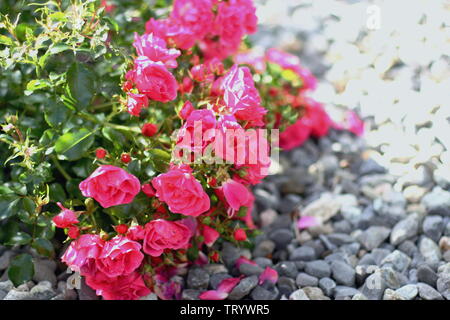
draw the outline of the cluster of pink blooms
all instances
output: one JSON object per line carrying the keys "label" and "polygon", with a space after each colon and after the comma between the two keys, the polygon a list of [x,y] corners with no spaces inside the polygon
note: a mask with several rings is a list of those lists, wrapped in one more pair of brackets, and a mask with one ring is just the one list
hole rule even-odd
{"label": "cluster of pink blooms", "polygon": [[[287,149],[300,145],[310,136],[320,137],[326,134],[332,122],[321,105],[304,94],[316,87],[316,81],[312,74],[300,65],[298,58],[275,49],[269,50],[263,58],[249,52],[237,53],[243,37],[256,31],[257,20],[252,0],[175,0],[169,18],[148,21],[144,35],[135,34],[134,47],[137,55],[131,69],[127,73],[122,87],[127,96],[125,106],[130,115],[139,117],[145,107],[151,109],[153,101],[166,104],[166,108],[172,108],[179,129],[174,142],[169,148],[179,147],[187,154],[202,152],[209,147],[214,147],[216,157],[228,160],[227,164],[201,168],[172,160],[166,172],[161,172],[147,181],[142,181],[122,168],[108,164],[101,165],[87,178],[79,184],[82,196],[96,200],[103,209],[132,203],[140,191],[147,196],[152,212],[147,222],[139,224],[131,216],[127,223],[115,226],[114,233],[99,232],[97,228],[81,227],[82,212],[75,212],[60,205],[62,212],[53,219],[57,227],[66,229],[73,240],[61,259],[71,268],[85,277],[86,283],[105,299],[137,299],[154,292],[162,299],[180,298],[181,284],[172,279],[190,264],[204,264],[209,261],[218,262],[220,258],[213,244],[220,238],[237,243],[247,240],[247,234],[255,228],[251,216],[254,200],[250,187],[259,183],[267,174],[271,158],[258,154],[254,162],[238,161],[236,155],[241,154],[245,160],[253,157],[253,149],[262,146],[269,148],[266,138],[260,138],[241,153],[241,145],[224,140],[221,134],[233,129],[246,130],[266,127],[268,110],[260,95],[261,85],[254,82],[252,71],[264,73],[269,62],[296,74],[302,83],[297,93],[283,92],[283,88],[271,88],[268,92],[269,96],[288,99],[282,103],[298,108],[298,120],[280,135],[281,146]],[[241,278],[223,280],[218,289],[204,292],[200,299],[225,299]],[[142,135],[152,138],[164,133],[170,137],[173,132],[160,132],[157,125],[147,123],[142,129]],[[200,122],[203,135],[200,146],[182,138],[194,133]],[[278,275],[269,267],[260,277],[260,283],[267,281],[276,282]],[[193,262],[187,258],[187,251],[195,248],[198,254]],[[227,69],[224,59],[234,54],[234,65]],[[106,149],[97,149],[97,159],[105,159]],[[130,154],[122,154],[122,163],[127,164],[132,160]],[[354,128],[357,118],[350,116],[346,125]],[[237,263],[255,263],[242,257]],[[360,133],[362,123],[358,123],[355,133]]]}

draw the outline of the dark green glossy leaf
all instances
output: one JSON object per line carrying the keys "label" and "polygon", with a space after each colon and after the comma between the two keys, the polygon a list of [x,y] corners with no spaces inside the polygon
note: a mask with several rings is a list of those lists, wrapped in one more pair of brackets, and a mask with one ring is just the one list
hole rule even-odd
{"label": "dark green glossy leaf", "polygon": [[76,101],[76,107],[81,110],[86,108],[90,103],[96,91],[96,87],[95,75],[91,69],[85,65],[78,63],[72,64],[67,73],[67,79],[69,90],[71,95]]}
{"label": "dark green glossy leaf", "polygon": [[13,283],[16,287],[32,279],[34,275],[34,264],[31,255],[27,254],[21,254],[12,259],[8,271],[8,277]]}
{"label": "dark green glossy leaf", "polygon": [[20,200],[20,199],[17,195],[13,194],[6,194],[4,195],[0,195],[0,221],[8,218],[16,214],[20,208],[19,204]]}
{"label": "dark green glossy leaf", "polygon": [[70,161],[74,161],[79,159],[83,157],[84,153],[88,150],[93,143],[94,139],[93,131],[85,128],[81,128],[72,132],[68,132],[58,138],[55,145],[55,151],[66,159]]}
{"label": "dark green glossy leaf", "polygon": [[31,239],[32,239],[30,235],[24,232],[20,232],[20,231],[13,235],[7,240],[5,244],[8,245],[25,245],[29,243],[30,243]]}
{"label": "dark green glossy leaf", "polygon": [[52,243],[48,240],[43,238],[39,238],[34,240],[31,246],[40,254],[51,258],[54,256],[54,247]]}

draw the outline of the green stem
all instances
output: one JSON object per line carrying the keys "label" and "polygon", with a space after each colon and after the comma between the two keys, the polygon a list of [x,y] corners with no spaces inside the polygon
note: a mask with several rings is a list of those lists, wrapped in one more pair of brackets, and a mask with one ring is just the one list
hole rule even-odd
{"label": "green stem", "polygon": [[71,180],[71,177],[67,172],[62,166],[59,161],[54,154],[53,156],[52,154],[51,158],[56,167],[61,174],[63,175],[66,180]]}

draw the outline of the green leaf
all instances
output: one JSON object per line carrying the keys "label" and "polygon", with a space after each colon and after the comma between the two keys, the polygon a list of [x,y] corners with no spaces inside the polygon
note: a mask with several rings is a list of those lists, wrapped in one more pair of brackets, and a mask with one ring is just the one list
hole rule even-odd
{"label": "green leaf", "polygon": [[171,155],[167,152],[160,149],[153,149],[149,150],[151,160],[155,169],[156,169],[160,172],[165,172],[169,164],[171,157]]}
{"label": "green leaf", "polygon": [[31,95],[34,91],[51,86],[51,84],[49,81],[45,80],[32,80],[28,82],[26,86],[25,95]]}
{"label": "green leaf", "polygon": [[39,238],[35,240],[34,240],[31,246],[40,254],[51,258],[54,256],[54,247],[52,243],[48,240],[43,238]]}
{"label": "green leaf", "polygon": [[70,93],[73,98],[77,101],[76,106],[80,109],[85,109],[90,103],[96,91],[95,85],[95,74],[86,66],[79,63],[72,64],[67,73],[67,80]]}
{"label": "green leaf", "polygon": [[12,236],[18,232],[19,232],[19,226],[18,222],[14,219],[9,219],[6,224],[0,225],[0,243],[1,243],[5,244]]}
{"label": "green leaf", "polygon": [[0,195],[0,221],[8,218],[14,215],[18,212],[20,208],[19,203],[20,199],[17,195],[13,194],[3,194],[5,195]]}
{"label": "green leaf", "polygon": [[13,40],[10,38],[4,35],[0,35],[0,44],[8,45],[12,45],[13,44]]}
{"label": "green leaf", "polygon": [[66,194],[63,187],[58,183],[54,183],[50,185],[49,186],[49,190],[50,198],[52,201],[59,202],[64,202],[66,199]]}
{"label": "green leaf", "polygon": [[5,244],[8,245],[25,245],[31,242],[31,238],[32,239],[30,235],[24,232],[18,232],[11,237],[8,240]]}
{"label": "green leaf", "polygon": [[70,161],[74,161],[79,159],[83,157],[84,153],[90,148],[94,141],[93,131],[85,128],[82,128],[77,131],[73,132],[68,132],[58,138],[55,145],[55,149],[56,153],[60,154],[65,158]]}
{"label": "green leaf", "polygon": [[51,128],[52,127],[56,127],[61,125],[66,122],[67,119],[70,113],[70,111],[64,104],[51,100],[49,104],[45,107],[44,116],[45,120]]}
{"label": "green leaf", "polygon": [[8,277],[13,283],[16,287],[32,279],[34,275],[34,266],[31,255],[27,254],[21,254],[12,259],[8,271]]}

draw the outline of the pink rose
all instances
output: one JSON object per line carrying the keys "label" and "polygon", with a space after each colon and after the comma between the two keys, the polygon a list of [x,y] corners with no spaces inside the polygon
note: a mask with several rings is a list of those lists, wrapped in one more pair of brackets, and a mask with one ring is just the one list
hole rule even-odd
{"label": "pink rose", "polygon": [[74,224],[80,223],[79,222],[76,215],[73,211],[66,208],[59,202],[57,204],[61,209],[63,211],[56,216],[52,219],[55,225],[59,228],[67,228]]}
{"label": "pink rose", "polygon": [[182,165],[178,166],[172,165],[167,173],[161,174],[156,177],[152,180],[152,184],[156,191],[156,195],[159,199],[167,204],[171,212],[175,213],[179,213],[190,216],[196,217],[210,209],[210,201],[209,197],[203,189],[201,184],[193,177],[191,168],[187,165]]}
{"label": "pink rose", "polygon": [[118,167],[110,165],[103,165],[98,168],[86,179],[80,183],[79,187],[84,197],[91,197],[98,201],[102,207],[106,208],[117,205],[126,204],[132,202],[134,198],[140,191],[140,182],[135,176]]}
{"label": "pink rose", "polygon": [[127,73],[127,79],[134,83],[141,94],[145,94],[150,99],[162,102],[166,102],[174,100],[177,96],[178,84],[174,76],[170,73],[162,62],[155,62],[144,56],[139,56],[135,61],[134,69]]}
{"label": "pink rose", "polygon": [[151,293],[150,289],[145,284],[142,276],[137,271],[127,275],[110,278],[101,273],[98,273],[94,276],[86,276],[86,283],[92,288],[96,290],[97,295],[101,295],[106,300],[136,300]]}
{"label": "pink rose", "polygon": [[300,118],[297,122],[287,127],[284,131],[280,133],[280,147],[286,150],[290,150],[294,148],[302,145],[309,137],[311,132],[311,128],[309,124],[305,122],[305,118]]}
{"label": "pink rose", "polygon": [[263,118],[267,111],[261,105],[261,99],[257,90],[254,85],[253,79],[250,70],[246,67],[239,67],[235,64],[224,77],[221,83],[221,89],[223,90],[224,94],[223,93],[225,103],[230,109],[233,115],[239,120],[248,121],[248,126],[263,126],[264,124]]}
{"label": "pink rose", "polygon": [[141,251],[141,246],[139,243],[122,236],[117,236],[103,244],[103,249],[96,262],[98,269],[106,275],[110,277],[115,277],[129,274],[136,270],[140,266],[144,256]]}
{"label": "pink rose", "polygon": [[193,36],[197,39],[203,38],[211,29],[211,23],[214,19],[214,15],[212,11],[213,1],[211,0],[174,0],[173,9],[169,18],[192,32]]}
{"label": "pink rose", "polygon": [[161,255],[165,249],[183,249],[187,248],[191,235],[189,228],[182,223],[158,219],[150,222],[145,225],[145,232],[143,249],[145,253],[156,257]]}
{"label": "pink rose", "polygon": [[143,94],[127,93],[128,98],[127,101],[127,110],[130,114],[135,116],[139,116],[141,109],[144,108],[148,107],[148,98],[147,96]]}
{"label": "pink rose", "polygon": [[92,266],[98,258],[103,248],[104,242],[98,235],[88,234],[84,234],[77,239],[71,242],[70,246],[67,249],[61,259],[73,270],[79,272],[83,275],[90,273]]}
{"label": "pink rose", "polygon": [[136,49],[137,54],[140,56],[146,56],[151,60],[155,62],[162,62],[168,68],[176,68],[178,64],[177,63],[176,58],[182,53],[178,50],[173,48],[169,49],[167,47],[166,41],[162,39],[151,33],[140,36],[135,32],[135,40],[133,45]]}

